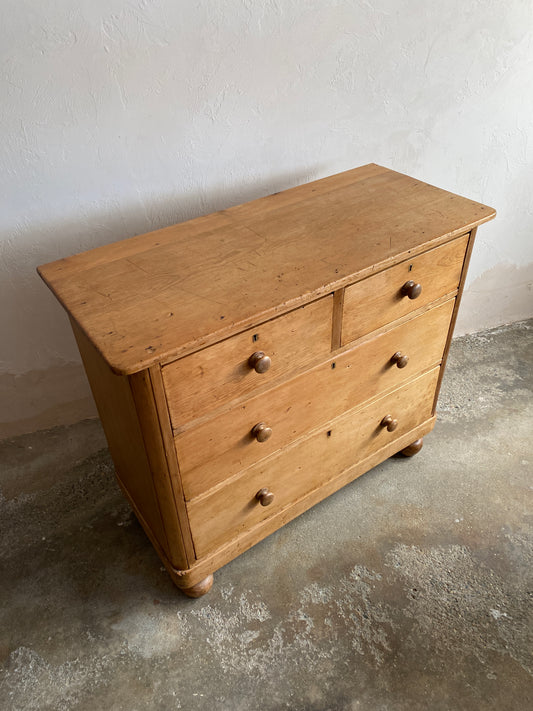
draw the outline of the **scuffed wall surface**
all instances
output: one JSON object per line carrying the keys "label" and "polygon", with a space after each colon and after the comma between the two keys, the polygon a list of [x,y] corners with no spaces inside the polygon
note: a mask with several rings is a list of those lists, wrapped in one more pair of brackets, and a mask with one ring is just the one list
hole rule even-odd
{"label": "scuffed wall surface", "polygon": [[[533,146],[533,3],[524,0],[427,3],[421,0],[279,0],[240,0],[180,2],[173,0],[3,0],[0,28],[1,49],[0,238],[1,353],[0,374],[7,385],[0,421],[14,420],[12,399],[31,386],[33,390],[23,413],[17,408],[17,419],[35,422],[35,417],[60,405],[79,360],[65,317],[34,271],[38,264],[127,236],[143,232],[372,161],[404,172],[498,208],[498,219],[480,230],[457,332],[494,325],[531,315],[533,270]],[[76,376],[72,381],[72,399],[84,400],[88,392]],[[498,298],[501,280],[516,272],[521,276]],[[47,372],[65,366],[64,388]]]}

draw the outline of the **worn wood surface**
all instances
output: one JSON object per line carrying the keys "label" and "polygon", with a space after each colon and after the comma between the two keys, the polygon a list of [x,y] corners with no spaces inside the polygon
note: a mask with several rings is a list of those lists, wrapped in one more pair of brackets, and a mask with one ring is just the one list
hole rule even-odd
{"label": "worn wood surface", "polygon": [[[41,267],[40,273],[69,312],[113,456],[121,486],[176,584],[192,595],[204,594],[211,586],[213,571],[295,516],[398,450],[411,454],[434,423],[434,407],[477,225],[494,217],[494,210],[375,165],[370,165],[162,230],[133,238]],[[401,295],[402,285],[411,280],[410,297]]]}
{"label": "worn wood surface", "polygon": [[392,171],[372,164],[205,217],[54,262],[39,268],[40,274],[110,366],[118,373],[130,373],[193,351],[275,316],[448,240],[494,217],[495,210]]}
{"label": "worn wood surface", "polygon": [[333,322],[332,327],[331,344],[331,348],[333,351],[341,348],[343,312],[345,292],[346,288],[341,288],[333,293],[333,314],[332,318]]}
{"label": "worn wood surface", "polygon": [[[468,234],[377,274],[346,288],[345,293],[342,332],[342,345],[350,343],[368,332],[393,321],[421,307],[458,288],[468,241]],[[413,300],[401,295],[401,288],[409,280],[413,280],[423,286],[419,296]]]}
{"label": "worn wood surface", "polygon": [[[162,448],[157,432],[158,424],[150,419],[150,388],[135,375],[136,381],[133,387],[128,377],[115,375],[82,332],[73,324],[74,332],[115,466],[116,475],[122,488],[132,503],[142,511],[143,522],[161,547],[167,551],[175,567],[189,566],[192,559],[185,554],[177,527],[177,518],[172,498],[168,496],[168,483]],[[160,500],[164,503],[163,512],[160,507]]]}
{"label": "worn wood surface", "polygon": [[[302,308],[267,322],[165,366],[162,371],[172,421],[174,428],[214,410],[222,404],[252,392],[256,393],[271,387],[281,376],[300,370],[306,365],[329,354],[332,328],[332,296],[327,296]],[[263,351],[270,357],[271,365],[265,373],[257,373],[248,365],[248,359],[255,351]]]}
{"label": "worn wood surface", "polygon": [[180,588],[192,586],[230,561],[317,503],[371,469],[415,440],[422,437],[431,431],[437,419],[433,416],[402,437],[396,439],[344,471],[338,476],[325,482],[322,486],[312,491],[288,507],[283,509],[269,518],[256,524],[210,553],[198,558],[196,562],[188,569],[179,569],[173,568],[167,558],[164,550],[159,547],[155,538],[149,537],[176,585]]}
{"label": "worn wood surface", "polygon": [[438,398],[440,390],[451,343],[465,284],[469,265],[476,238],[477,231],[477,227],[471,231],[469,240],[462,269],[459,286],[451,321],[443,356],[442,366],[438,382],[435,391],[433,410],[434,415],[436,411]]}
{"label": "worn wood surface", "polygon": [[190,587],[181,587],[181,589],[188,597],[193,598],[197,598],[201,597],[207,593],[211,588],[215,579],[211,573],[208,576],[194,585]]}
{"label": "worn wood surface", "polygon": [[[364,401],[397,387],[408,379],[440,362],[446,339],[454,302],[450,300],[418,317],[356,347],[261,395],[248,399],[243,403],[177,436],[176,443],[185,496],[190,499],[288,444],[292,441]],[[264,442],[255,441],[250,432],[258,422],[265,422],[272,430],[272,436]],[[399,349],[411,355],[408,366],[399,370],[389,359]]]}
{"label": "worn wood surface", "polygon": [[[332,422],[320,432],[296,444],[277,455],[247,470],[244,475],[225,485],[209,496],[188,502],[191,530],[197,554],[202,556],[261,521],[273,515],[340,474],[344,470],[364,459],[390,442],[402,436],[430,418],[438,372],[438,367],[388,395],[373,402],[359,411],[345,415]],[[275,497],[268,507],[261,506],[256,498],[257,492],[265,486]],[[390,433],[379,424],[386,413],[392,413],[398,420],[398,427]]]}
{"label": "worn wood surface", "polygon": [[411,457],[419,453],[423,446],[423,438],[419,438],[406,447],[401,450],[401,454],[407,457]]}
{"label": "worn wood surface", "polygon": [[[176,535],[171,544],[167,554],[172,562],[176,553],[183,552],[190,564],[196,558],[185,508],[183,489],[174,447],[173,436],[162,379],[160,366],[156,365],[140,373],[129,377],[133,380],[146,375],[149,380],[151,388],[151,397],[149,410],[143,413],[144,417],[151,420],[159,452],[159,462],[153,471],[154,481],[159,477],[164,477],[166,489],[161,500],[161,508],[165,510],[165,517],[176,523]],[[149,452],[152,446],[150,439],[145,443]]]}

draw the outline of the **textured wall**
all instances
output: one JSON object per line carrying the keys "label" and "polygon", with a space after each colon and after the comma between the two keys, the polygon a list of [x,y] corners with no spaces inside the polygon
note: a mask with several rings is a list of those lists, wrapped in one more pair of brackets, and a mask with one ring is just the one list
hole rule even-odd
{"label": "textured wall", "polygon": [[0,379],[4,390],[2,420],[19,422],[3,431],[12,432],[84,416],[92,410],[74,344],[61,309],[35,274],[36,265],[74,252],[162,226],[372,161],[391,167],[498,208],[499,218],[480,231],[458,331],[473,330],[532,315],[533,186],[533,3],[529,0],[444,0],[439,4],[420,0],[219,0],[77,0],[3,0],[0,29],[1,65],[0,220],[1,348]]}

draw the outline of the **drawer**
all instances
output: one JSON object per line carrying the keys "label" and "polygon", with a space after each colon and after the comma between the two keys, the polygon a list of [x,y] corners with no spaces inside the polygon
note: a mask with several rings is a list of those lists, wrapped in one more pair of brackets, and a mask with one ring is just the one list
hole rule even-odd
{"label": "drawer", "polygon": [[[438,367],[359,410],[345,415],[326,426],[323,430],[249,469],[240,477],[209,495],[189,502],[187,508],[196,555],[201,556],[220,546],[287,507],[380,449],[431,418],[433,399],[439,371]],[[268,489],[275,497],[269,506],[261,506],[255,494],[264,488]],[[399,422],[394,432],[390,432],[380,424],[388,414]]]}
{"label": "drawer", "polygon": [[[232,475],[285,446],[304,434],[363,402],[400,385],[417,374],[439,363],[442,357],[455,300],[451,300],[427,312],[339,355],[284,383],[176,436],[175,441],[186,500],[199,495]],[[250,434],[254,426],[262,422],[272,429],[271,437],[261,443]],[[399,351],[409,359],[405,367],[399,368],[390,358]]]}
{"label": "drawer", "polygon": [[[366,334],[410,313],[416,309],[428,304],[458,288],[469,235],[465,235],[459,238],[397,265],[346,288],[344,300],[342,332],[342,345],[346,345]],[[415,298],[402,294],[402,287],[410,280],[421,286],[421,291],[417,297],[416,291],[410,293]]]}
{"label": "drawer", "polygon": [[[260,389],[265,389],[278,378],[330,353],[331,347],[333,297],[330,295],[310,304],[167,365],[162,370],[163,378],[172,424],[175,429],[186,422],[206,414],[221,404]],[[249,363],[250,356],[257,352],[264,352],[270,359],[270,366],[266,372],[257,372]]]}

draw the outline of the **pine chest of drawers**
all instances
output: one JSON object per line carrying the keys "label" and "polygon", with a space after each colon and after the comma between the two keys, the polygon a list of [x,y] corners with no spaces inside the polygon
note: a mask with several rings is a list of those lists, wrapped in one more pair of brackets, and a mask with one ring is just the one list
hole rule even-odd
{"label": "pine chest of drawers", "polygon": [[118,481],[176,585],[193,597],[209,590],[215,570],[323,498],[398,451],[414,455],[434,425],[436,400],[477,226],[495,216],[493,209],[372,164],[204,217],[40,266],[39,272],[69,314],[115,464]]}

